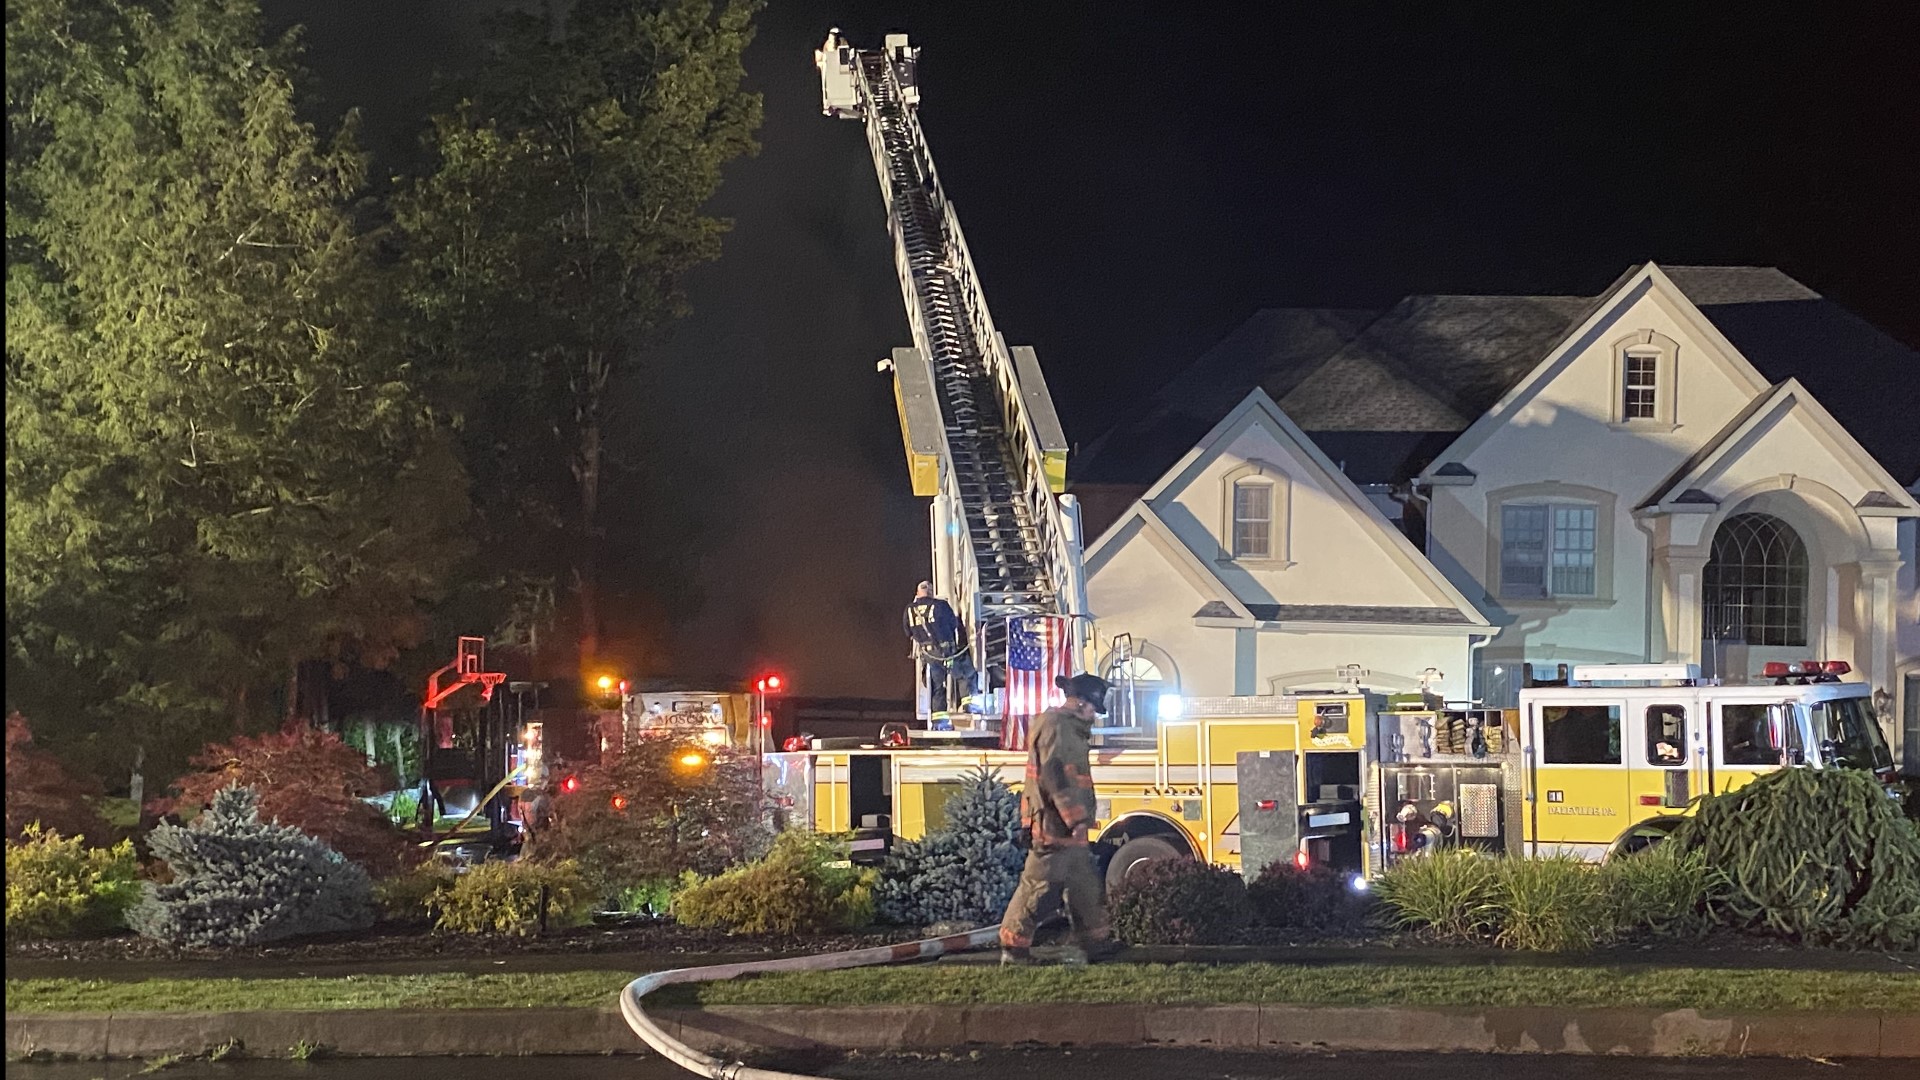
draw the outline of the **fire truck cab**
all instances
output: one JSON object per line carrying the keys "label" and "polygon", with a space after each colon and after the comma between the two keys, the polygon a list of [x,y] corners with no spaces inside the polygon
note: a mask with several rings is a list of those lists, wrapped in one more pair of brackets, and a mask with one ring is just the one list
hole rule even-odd
{"label": "fire truck cab", "polygon": [[1850,670],[1844,661],[1768,664],[1764,683],[1752,685],[1703,685],[1693,665],[1576,665],[1570,685],[1529,689],[1521,692],[1523,825],[1527,854],[1567,851],[1590,859],[1639,848],[1671,832],[1695,797],[1738,789],[1762,774],[1786,767],[1852,767],[1872,771],[1884,783],[1893,780],[1893,760],[1872,708],[1870,685],[1839,681]]}

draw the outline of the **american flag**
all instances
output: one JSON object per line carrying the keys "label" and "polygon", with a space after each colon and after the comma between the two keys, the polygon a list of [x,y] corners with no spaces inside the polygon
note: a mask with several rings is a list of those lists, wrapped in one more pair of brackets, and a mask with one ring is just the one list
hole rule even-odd
{"label": "american flag", "polygon": [[1057,616],[1014,616],[1009,622],[1005,721],[1001,741],[1002,749],[1026,750],[1029,723],[1031,718],[1065,698],[1055,685],[1055,678],[1073,673],[1072,642],[1067,619]]}

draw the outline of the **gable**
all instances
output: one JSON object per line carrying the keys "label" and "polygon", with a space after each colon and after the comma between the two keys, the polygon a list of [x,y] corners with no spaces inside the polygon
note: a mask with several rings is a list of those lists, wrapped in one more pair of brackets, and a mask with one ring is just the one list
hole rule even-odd
{"label": "gable", "polygon": [[[1224,587],[1232,602],[1247,608],[1300,608],[1437,609],[1451,614],[1405,620],[1485,625],[1479,613],[1263,393],[1257,390],[1143,498],[1142,503]],[[1231,516],[1235,483],[1275,483],[1272,554],[1261,558],[1235,558],[1231,551]]]}

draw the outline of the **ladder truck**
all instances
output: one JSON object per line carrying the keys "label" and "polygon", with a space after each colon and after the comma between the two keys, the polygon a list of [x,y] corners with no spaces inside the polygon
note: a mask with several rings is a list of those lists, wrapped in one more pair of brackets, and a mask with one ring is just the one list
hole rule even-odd
{"label": "ladder truck", "polygon": [[916,742],[995,740],[1006,713],[1005,679],[1011,619],[1033,615],[1065,616],[1077,659],[1084,645],[1086,601],[1078,507],[1066,489],[1066,442],[1033,349],[1009,346],[993,323],[965,239],[918,122],[918,52],[904,34],[887,34],[881,50],[856,49],[834,29],[816,55],[826,115],[862,123],[877,174],[913,345],[895,349],[879,370],[890,371],[915,495],[931,497],[932,580],[937,595],[949,600],[963,625],[963,648],[976,676],[969,708],[955,713],[953,732],[930,730],[924,659],[915,659],[921,729],[910,733]]}

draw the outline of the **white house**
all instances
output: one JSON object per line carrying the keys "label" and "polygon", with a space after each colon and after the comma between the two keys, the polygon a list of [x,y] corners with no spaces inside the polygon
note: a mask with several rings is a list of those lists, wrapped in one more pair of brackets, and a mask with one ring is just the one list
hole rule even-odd
{"label": "white house", "polygon": [[[1889,735],[1920,768],[1920,580],[1915,569],[1920,486],[1920,356],[1773,268],[1645,266],[1632,269],[1597,296],[1411,296],[1382,311],[1280,309],[1261,312],[1205,354],[1080,457],[1073,480],[1102,561],[1089,591],[1103,627],[1150,621],[1178,667],[1245,694],[1307,667],[1196,636],[1210,624],[1172,625],[1172,614],[1196,595],[1189,584],[1152,598],[1138,538],[1176,490],[1222,500],[1221,477],[1188,476],[1202,458],[1243,463],[1277,451],[1220,443],[1226,414],[1262,401],[1307,460],[1330,463],[1372,507],[1414,541],[1469,609],[1484,613],[1494,635],[1473,652],[1472,695],[1506,705],[1522,685],[1580,661],[1687,660],[1728,681],[1745,681],[1769,659],[1844,659],[1880,690]],[[1252,590],[1288,587],[1287,574],[1250,570],[1235,577],[1193,525],[1173,533],[1244,607]],[[1407,635],[1385,634],[1379,660],[1345,660],[1402,678],[1429,665],[1430,651],[1398,653]],[[1352,562],[1392,558],[1378,534],[1371,554],[1342,550]],[[1201,509],[1191,519],[1226,538],[1226,520]],[[1290,528],[1319,528],[1296,501]],[[1459,665],[1435,662],[1458,695]]]}
{"label": "white house", "polygon": [[1344,678],[1384,691],[1432,690],[1461,699],[1470,689],[1471,645],[1493,633],[1486,619],[1260,389],[1255,389],[1110,525],[1086,553],[1087,591],[1108,666],[1129,662],[1141,709],[1161,692],[1207,697],[1280,694],[1293,689],[1338,687]]}

